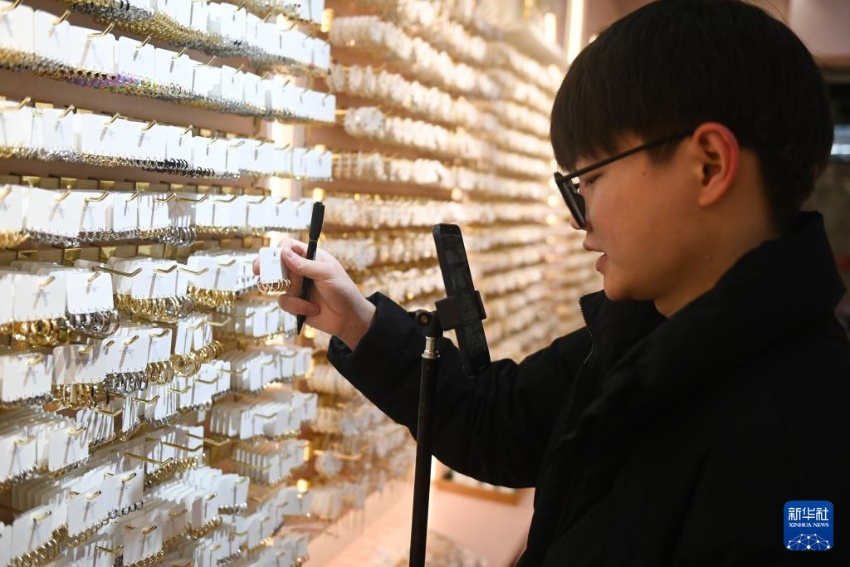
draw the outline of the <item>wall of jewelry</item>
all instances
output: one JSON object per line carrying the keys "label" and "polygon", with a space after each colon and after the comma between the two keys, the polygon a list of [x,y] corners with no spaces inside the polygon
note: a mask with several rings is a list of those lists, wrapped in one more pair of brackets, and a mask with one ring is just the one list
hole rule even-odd
{"label": "wall of jewelry", "polygon": [[[477,288],[482,291],[488,316],[485,326],[492,357],[519,359],[583,324],[575,300],[599,286],[592,258],[582,251],[580,235],[568,227],[565,207],[551,180],[555,168],[548,139],[549,111],[564,71],[528,57],[503,39],[501,32],[476,14],[474,1],[369,0],[327,0],[334,16],[328,39],[332,47],[332,65],[324,84],[337,98],[336,124],[311,129],[306,140],[333,149],[333,180],[322,185],[327,211],[321,247],[338,257],[366,294],[380,290],[409,309],[430,308],[444,293],[430,227],[436,223],[461,224]],[[351,419],[367,407],[322,358],[329,336],[315,337],[315,373],[339,392],[339,410]],[[342,430],[324,441],[338,447],[351,441]]]}
{"label": "wall of jewelry", "polygon": [[313,507],[323,503],[310,478],[339,464],[332,452],[318,465],[309,440],[329,422],[317,394],[303,386],[310,374],[312,350],[294,339],[295,320],[278,309],[271,293],[285,290],[285,280],[258,287],[251,265],[260,248],[289,233],[300,234],[309,228],[312,200],[303,197],[303,185],[332,177],[331,152],[305,143],[305,131],[312,125],[335,122],[335,95],[313,89],[313,79],[330,71],[330,46],[321,31],[324,1],[248,0],[239,3],[174,0],[0,0],[0,416],[0,565],[263,565],[294,566],[307,557]]}

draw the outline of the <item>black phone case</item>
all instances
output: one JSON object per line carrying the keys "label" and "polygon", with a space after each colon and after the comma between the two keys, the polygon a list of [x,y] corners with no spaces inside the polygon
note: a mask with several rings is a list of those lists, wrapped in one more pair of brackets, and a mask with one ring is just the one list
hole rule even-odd
{"label": "black phone case", "polygon": [[457,225],[441,224],[434,226],[432,230],[447,296],[459,299],[461,325],[454,328],[463,366],[466,374],[471,376],[487,368],[490,362],[490,357],[483,326],[474,297],[475,291],[461,232]]}

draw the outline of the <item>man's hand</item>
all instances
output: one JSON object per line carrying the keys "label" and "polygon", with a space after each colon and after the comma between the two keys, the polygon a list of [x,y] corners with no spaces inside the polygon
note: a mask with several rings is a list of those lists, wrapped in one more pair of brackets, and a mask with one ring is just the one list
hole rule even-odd
{"label": "man's hand", "polygon": [[[338,337],[352,350],[355,349],[373,321],[376,307],[364,297],[336,258],[321,249],[317,250],[315,261],[306,259],[307,244],[291,239],[285,239],[278,244],[282,248],[281,259],[289,274],[291,285],[288,293],[280,296],[277,301],[282,309],[293,314],[306,315],[306,323],[317,329]],[[310,301],[303,300],[298,297],[303,275],[314,281]],[[259,275],[259,260],[255,259],[253,266],[254,274]]]}

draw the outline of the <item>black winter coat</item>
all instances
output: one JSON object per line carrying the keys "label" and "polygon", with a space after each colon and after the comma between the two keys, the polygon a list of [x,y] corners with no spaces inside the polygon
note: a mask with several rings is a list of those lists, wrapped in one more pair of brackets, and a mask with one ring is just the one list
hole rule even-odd
{"label": "black winter coat", "polygon": [[[580,300],[587,327],[561,338],[517,364],[503,359],[473,378],[464,377],[455,347],[443,338],[435,410],[434,453],[445,464],[462,473],[490,483],[514,487],[536,487],[535,510],[521,566],[804,565],[850,565],[850,345],[833,312],[843,292],[819,214],[802,214],[799,231],[764,244],[742,257],[711,290],[666,320],[647,302],[611,302],[598,292]],[[421,356],[424,343],[421,330],[402,308],[376,293],[377,320],[353,353],[334,338],[328,356],[341,373],[392,418],[415,432]],[[834,549],[819,552],[787,551],[784,539],[784,504],[791,500],[830,500],[835,508]]]}

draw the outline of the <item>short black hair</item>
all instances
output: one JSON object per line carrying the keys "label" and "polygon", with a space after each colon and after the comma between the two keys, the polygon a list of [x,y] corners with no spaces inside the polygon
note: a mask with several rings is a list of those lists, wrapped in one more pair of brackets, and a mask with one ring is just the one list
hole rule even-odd
{"label": "short black hair", "polygon": [[[828,95],[822,76],[810,52],[788,27],[757,7],[738,0],[659,0],[636,10],[611,25],[576,57],[554,100],[550,134],[556,160],[565,171],[573,168],[579,157],[592,157],[615,151],[616,138],[629,132],[648,142],[710,121],[722,123],[734,133],[740,145],[755,149],[775,227],[784,232],[792,225],[800,208],[829,159],[834,131]],[[665,159],[664,147],[652,153],[654,159]]]}

